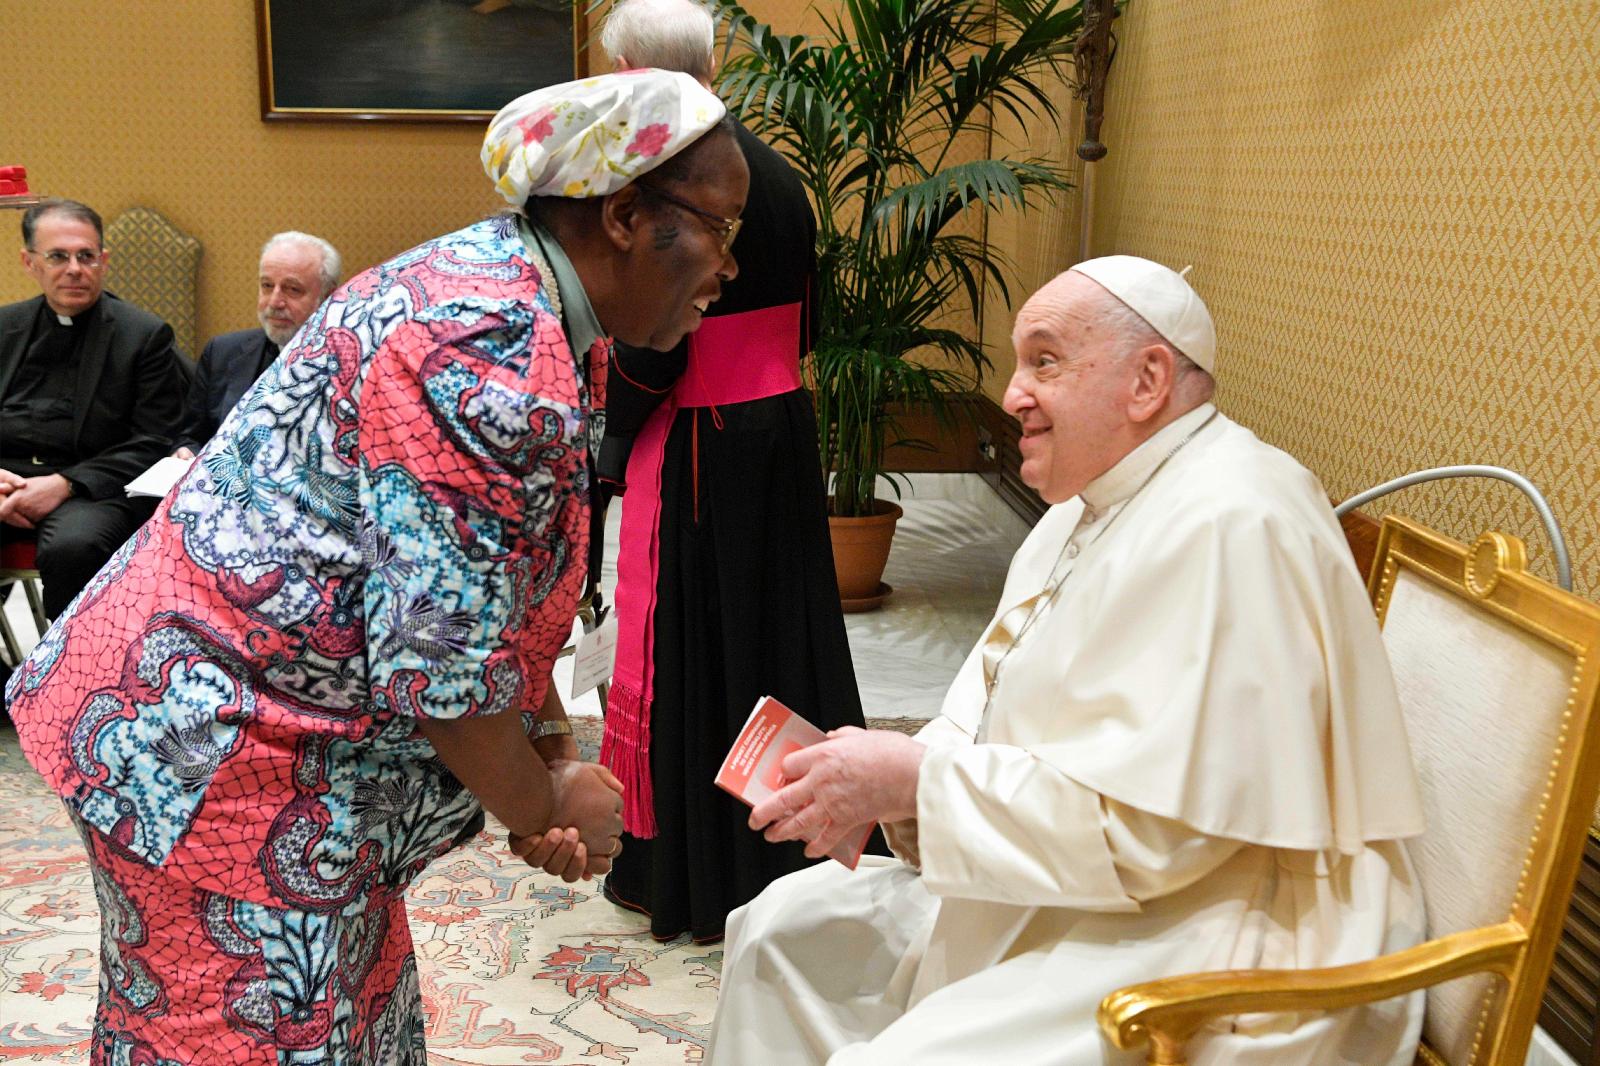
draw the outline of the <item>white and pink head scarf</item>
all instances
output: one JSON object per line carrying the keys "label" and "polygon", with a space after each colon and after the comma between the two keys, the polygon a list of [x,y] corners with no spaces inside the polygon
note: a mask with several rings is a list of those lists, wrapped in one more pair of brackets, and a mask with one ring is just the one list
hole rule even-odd
{"label": "white and pink head scarf", "polygon": [[582,198],[606,196],[655,168],[693,143],[720,121],[727,109],[719,98],[690,75],[647,68],[604,75],[554,85],[525,94],[503,107],[490,123],[480,154],[484,169],[502,197],[518,208],[531,196]]}

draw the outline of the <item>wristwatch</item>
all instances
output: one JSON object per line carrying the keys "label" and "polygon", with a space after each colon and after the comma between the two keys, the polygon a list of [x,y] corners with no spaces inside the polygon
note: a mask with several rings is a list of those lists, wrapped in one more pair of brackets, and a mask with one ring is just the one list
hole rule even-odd
{"label": "wristwatch", "polygon": [[539,740],[554,736],[570,736],[574,734],[570,720],[563,718],[561,719],[547,719],[535,721],[533,730],[530,736],[532,740]]}

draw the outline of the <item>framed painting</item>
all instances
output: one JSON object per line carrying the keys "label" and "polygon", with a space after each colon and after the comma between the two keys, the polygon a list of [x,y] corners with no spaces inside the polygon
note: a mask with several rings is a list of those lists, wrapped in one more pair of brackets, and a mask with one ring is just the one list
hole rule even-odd
{"label": "framed painting", "polygon": [[582,0],[256,0],[261,108],[264,120],[339,121],[354,120],[486,122],[502,105],[526,91],[587,75],[587,11],[592,5]]}

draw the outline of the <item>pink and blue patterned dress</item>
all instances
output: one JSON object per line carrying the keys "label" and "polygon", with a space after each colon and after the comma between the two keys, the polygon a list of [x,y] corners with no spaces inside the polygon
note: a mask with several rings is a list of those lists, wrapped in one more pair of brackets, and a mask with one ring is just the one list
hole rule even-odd
{"label": "pink and blue patterned dress", "polygon": [[525,245],[514,218],[500,217],[428,242],[352,279],[329,298],[227,420],[179,485],[53,626],[9,687],[23,752],[70,806],[88,838],[105,920],[95,1063],[423,1063],[420,1002],[400,893],[480,812],[476,801],[441,764],[414,721],[536,709],[580,597],[588,540],[588,454],[598,441],[606,341],[576,359],[566,337],[550,268]]}

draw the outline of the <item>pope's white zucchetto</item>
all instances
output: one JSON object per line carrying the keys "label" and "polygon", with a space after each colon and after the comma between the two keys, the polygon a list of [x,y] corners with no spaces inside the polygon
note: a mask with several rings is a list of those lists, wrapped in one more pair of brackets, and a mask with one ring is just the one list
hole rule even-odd
{"label": "pope's white zucchetto", "polygon": [[1204,303],[1182,275],[1158,263],[1137,256],[1113,255],[1085,261],[1068,268],[1095,281],[1137,314],[1176,349],[1207,373],[1215,373],[1216,339],[1213,321]]}
{"label": "pope's white zucchetto", "polygon": [[499,195],[519,208],[531,196],[587,198],[609,195],[681,152],[719,122],[727,110],[719,98],[688,74],[644,68],[553,85],[525,94],[503,107],[491,121],[479,156]]}

